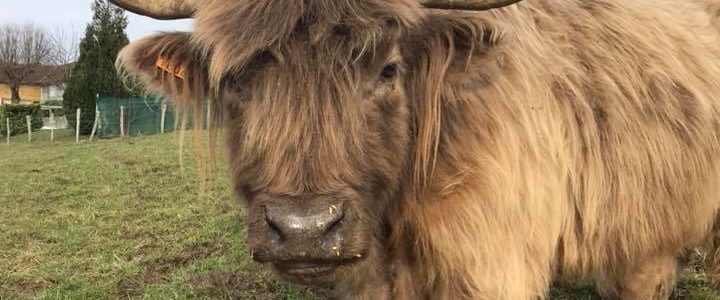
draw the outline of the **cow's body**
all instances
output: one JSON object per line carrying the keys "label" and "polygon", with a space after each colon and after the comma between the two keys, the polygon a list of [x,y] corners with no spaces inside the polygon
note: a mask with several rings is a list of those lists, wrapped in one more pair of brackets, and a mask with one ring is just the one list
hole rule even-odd
{"label": "cow's body", "polygon": [[[720,85],[720,37],[701,1],[563,1],[532,1],[483,17],[510,24],[505,42],[491,58],[479,59],[457,82],[458,97],[448,96],[452,101],[443,107],[441,138],[436,170],[429,191],[422,193],[411,208],[401,219],[413,238],[398,237],[418,259],[408,271],[407,286],[422,286],[421,293],[433,299],[458,299],[460,294],[475,299],[530,299],[533,294],[543,294],[555,272],[592,274],[607,295],[616,297],[622,286],[629,283],[653,291],[657,283],[669,284],[656,279],[674,271],[675,263],[668,261],[704,237],[720,204],[719,181]],[[493,78],[490,85],[476,84],[486,77]],[[496,61],[499,67],[487,68],[487,60]],[[647,299],[633,293],[624,299]]]}
{"label": "cow's body", "polygon": [[[343,246],[347,249],[371,249],[356,256],[371,255],[364,264],[334,281],[340,298],[379,299],[529,299],[546,294],[551,281],[561,274],[584,274],[596,280],[601,293],[610,298],[650,299],[667,297],[674,283],[677,256],[707,237],[720,204],[720,34],[718,30],[720,3],[716,0],[528,0],[514,6],[486,12],[424,13],[413,1],[338,1],[324,7],[314,0],[289,11],[306,10],[319,25],[282,30],[282,24],[295,24],[290,17],[267,22],[247,17],[280,11],[280,0],[259,4],[243,1],[212,0],[198,10],[197,34],[191,42],[204,54],[193,61],[193,51],[181,49],[185,36],[155,37],[130,45],[121,58],[123,66],[155,88],[185,99],[204,94],[168,86],[148,63],[158,56],[174,58],[195,77],[195,88],[219,89],[221,78],[251,64],[243,60],[267,46],[278,58],[271,63],[301,85],[317,86],[312,95],[322,95],[324,81],[292,76],[324,69],[293,67],[303,62],[288,52],[308,46],[307,64],[324,51],[322,21],[368,27],[396,6],[404,9],[395,21],[402,29],[394,39],[412,38],[386,50],[405,59],[409,77],[403,84],[408,101],[380,109],[382,117],[366,104],[345,103],[343,108],[363,110],[364,118],[355,119],[323,110],[335,104],[305,97],[313,111],[299,105],[277,105],[291,93],[279,94],[263,81],[248,80],[254,102],[228,103],[226,121],[234,180],[239,190],[252,189],[252,184],[293,199],[377,173],[392,187],[377,197],[387,197],[388,204],[353,205],[353,209],[371,216],[359,222],[376,232],[371,242]],[[374,159],[384,170],[357,174],[347,170],[366,167]],[[346,9],[356,14],[333,20],[331,12],[311,9]],[[233,28],[263,30],[273,34],[238,33],[219,35]],[[363,136],[346,139],[348,144],[322,140],[341,137],[347,132]],[[268,239],[260,233],[249,240],[256,247]],[[380,136],[364,136],[363,121]],[[355,143],[370,150],[349,156]],[[251,219],[251,227],[263,228],[265,219]],[[388,141],[389,156],[384,156],[378,142]],[[383,120],[401,127],[376,127]],[[271,262],[280,254],[270,251],[266,259]],[[387,188],[377,181],[370,189]],[[291,147],[277,144],[297,140]],[[260,103],[271,98],[276,104]],[[375,206],[383,212],[370,212]]]}

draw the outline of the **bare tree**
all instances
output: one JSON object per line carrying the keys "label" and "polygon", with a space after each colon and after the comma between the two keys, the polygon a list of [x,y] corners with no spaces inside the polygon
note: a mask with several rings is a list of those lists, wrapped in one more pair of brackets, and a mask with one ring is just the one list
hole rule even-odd
{"label": "bare tree", "polygon": [[79,54],[80,28],[75,24],[71,24],[68,26],[57,26],[52,29],[50,36],[55,53],[55,57],[53,59],[55,64],[60,65],[71,63],[77,60]]}
{"label": "bare tree", "polygon": [[21,85],[35,72],[44,65],[52,64],[56,61],[57,57],[54,44],[50,36],[47,31],[31,23],[27,23],[23,25],[5,24],[0,26],[0,70],[6,78],[10,87],[12,103],[19,103],[20,99],[19,90]]}

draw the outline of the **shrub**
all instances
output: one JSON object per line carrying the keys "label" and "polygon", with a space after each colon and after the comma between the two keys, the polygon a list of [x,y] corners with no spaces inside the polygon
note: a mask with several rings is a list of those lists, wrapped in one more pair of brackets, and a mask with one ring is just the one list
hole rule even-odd
{"label": "shrub", "polygon": [[0,135],[5,135],[7,131],[6,126],[6,118],[9,118],[10,124],[10,134],[14,135],[27,132],[26,117],[28,115],[32,116],[31,127],[33,131],[40,129],[43,125],[41,106],[38,104],[27,105],[17,104],[0,105]]}

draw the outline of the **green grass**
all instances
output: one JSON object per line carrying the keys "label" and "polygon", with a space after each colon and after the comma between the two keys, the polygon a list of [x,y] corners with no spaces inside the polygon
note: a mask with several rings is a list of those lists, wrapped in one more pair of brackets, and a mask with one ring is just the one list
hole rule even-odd
{"label": "green grass", "polygon": [[[28,141],[28,135],[27,133],[15,135],[10,137],[10,144],[25,144],[29,143],[36,144],[41,144],[50,143],[51,134],[50,130],[40,130],[32,133],[32,137],[31,141]],[[63,142],[75,142],[75,131],[66,129],[64,130],[54,130],[54,142],[62,143]],[[0,136],[0,145],[1,145],[6,143],[6,137],[3,132]],[[86,140],[89,138],[86,136],[80,136],[81,140]]]}
{"label": "green grass", "polygon": [[317,299],[310,291],[277,282],[266,272],[252,264],[243,242],[245,230],[241,205],[232,198],[223,168],[219,168],[217,179],[209,183],[206,197],[199,197],[194,173],[195,167],[189,153],[184,157],[185,174],[181,173],[176,139],[171,135],[75,143],[72,131],[56,132],[56,143],[49,143],[39,132],[38,139],[29,144],[26,136],[15,136],[11,145],[0,144],[0,299],[106,299],[129,298],[158,299],[220,298],[261,299]]}
{"label": "green grass", "polygon": [[[242,205],[233,198],[222,163],[207,188],[207,196],[199,197],[192,153],[186,153],[182,159],[185,171],[181,172],[177,141],[174,134],[76,143],[72,130],[56,131],[56,142],[49,143],[49,132],[36,132],[32,143],[23,135],[13,137],[9,146],[0,139],[0,299],[318,299],[318,295],[306,289],[279,282],[261,268],[251,262],[248,251],[244,247],[245,226]],[[702,273],[686,271],[674,299],[720,299],[719,295],[707,287],[707,281]],[[598,299],[591,284],[575,283],[553,288],[552,299]]]}

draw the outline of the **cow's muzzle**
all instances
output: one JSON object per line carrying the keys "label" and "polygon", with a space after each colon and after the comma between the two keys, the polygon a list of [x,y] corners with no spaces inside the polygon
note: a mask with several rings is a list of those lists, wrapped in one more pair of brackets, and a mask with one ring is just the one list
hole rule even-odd
{"label": "cow's muzzle", "polygon": [[306,201],[282,201],[288,199],[273,199],[262,203],[251,209],[251,220],[248,231],[248,241],[254,260],[263,263],[271,263],[277,271],[299,282],[310,283],[331,277],[339,268],[350,265],[365,258],[365,247],[359,247],[357,241],[359,235],[354,232],[355,218],[344,201],[338,200],[317,199]]}

